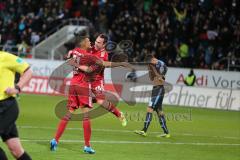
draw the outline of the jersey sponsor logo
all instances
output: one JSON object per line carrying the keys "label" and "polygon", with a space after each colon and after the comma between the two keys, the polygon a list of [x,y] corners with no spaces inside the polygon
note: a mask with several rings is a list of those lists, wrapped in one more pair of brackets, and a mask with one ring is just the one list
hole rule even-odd
{"label": "jersey sponsor logo", "polygon": [[104,90],[105,89],[100,86],[96,86],[98,87],[95,87],[95,89],[97,92],[98,93],[102,93]]}
{"label": "jersey sponsor logo", "polygon": [[19,58],[17,58],[16,61],[17,63],[22,64],[24,62],[23,59]]}

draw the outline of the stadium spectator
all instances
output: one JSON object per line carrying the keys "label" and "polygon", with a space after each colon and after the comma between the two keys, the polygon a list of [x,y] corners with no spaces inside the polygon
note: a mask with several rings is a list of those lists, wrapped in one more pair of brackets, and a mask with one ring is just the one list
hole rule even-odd
{"label": "stadium spectator", "polygon": [[185,85],[190,86],[194,86],[196,79],[196,74],[195,76],[194,71],[195,70],[191,69],[189,74],[188,74],[186,78],[185,76],[184,83]]}
{"label": "stadium spectator", "polygon": [[[152,53],[158,58],[164,59],[169,66],[186,66],[178,63],[176,54],[179,47],[172,46],[180,46],[180,42],[184,42],[188,47],[189,58],[193,60],[189,67],[200,68],[210,68],[221,69],[214,64],[226,57],[234,55],[236,58],[240,58],[237,50],[240,37],[239,31],[240,21],[240,15],[237,9],[240,6],[239,1],[211,0],[183,1],[175,0],[171,1],[165,0],[144,0],[140,5],[132,0],[123,0],[119,1],[109,0],[85,0],[81,1],[71,0],[62,0],[58,1],[50,0],[30,0],[26,1],[20,0],[12,0],[0,2],[0,22],[1,46],[10,41],[12,45],[20,44],[24,37],[28,45],[34,45],[40,42],[31,42],[32,32],[38,33],[41,42],[45,34],[66,19],[84,17],[90,20],[94,25],[97,32],[104,32],[108,34],[112,41],[119,42],[124,39],[128,39],[132,41],[134,45],[132,51],[128,53],[130,61],[143,61],[145,52]],[[227,62],[222,61],[220,66],[227,66]]]}

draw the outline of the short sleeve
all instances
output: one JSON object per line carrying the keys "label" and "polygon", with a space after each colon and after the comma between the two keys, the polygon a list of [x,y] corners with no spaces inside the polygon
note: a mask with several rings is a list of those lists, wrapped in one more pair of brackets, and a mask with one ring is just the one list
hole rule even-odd
{"label": "short sleeve", "polygon": [[16,56],[11,54],[8,54],[6,57],[7,66],[9,69],[19,73],[22,74],[26,71],[27,68],[29,68],[29,64],[19,57]]}

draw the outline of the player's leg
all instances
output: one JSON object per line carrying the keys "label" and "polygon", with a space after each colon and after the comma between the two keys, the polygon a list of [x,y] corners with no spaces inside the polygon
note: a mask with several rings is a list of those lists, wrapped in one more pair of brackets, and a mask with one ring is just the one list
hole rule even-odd
{"label": "player's leg", "polygon": [[98,104],[105,109],[113,114],[118,118],[122,117],[121,116],[121,113],[119,109],[115,107],[115,105],[108,101],[103,99],[97,99],[97,104]]}
{"label": "player's leg", "polygon": [[153,114],[153,109],[150,105],[147,109],[146,117],[144,123],[143,129],[141,130],[135,130],[135,133],[143,136],[147,136],[147,131],[151,123]]}
{"label": "player's leg", "polygon": [[0,159],[3,160],[8,160],[8,159],[3,149],[0,147]]}
{"label": "player's leg", "polygon": [[156,106],[157,106],[155,111],[156,111],[158,116],[160,125],[164,132],[165,133],[159,136],[160,137],[165,137],[169,138],[170,136],[167,126],[166,121],[166,119],[163,111],[162,104],[165,92],[164,86],[159,86],[161,87],[158,101],[156,102]]}
{"label": "player's leg", "polygon": [[86,107],[82,107],[84,108],[81,108],[81,110],[83,114],[83,119],[82,123],[84,134],[84,139],[85,143],[84,150],[85,153],[94,154],[95,152],[91,147],[90,141],[91,139],[91,123],[89,114],[90,108]]}
{"label": "player's leg", "polygon": [[[105,96],[106,91],[104,91],[103,81],[96,81],[91,84],[92,86],[92,91],[95,96],[97,104],[101,105],[100,106],[108,111],[117,117],[121,122],[124,127],[127,125],[127,121],[123,113],[111,102],[106,99],[106,94]],[[113,101],[117,101],[118,103],[118,98],[112,94],[111,95],[111,100]]]}
{"label": "player's leg", "polygon": [[164,113],[162,110],[159,109],[156,111],[159,119],[159,123],[160,123],[162,130],[163,128],[164,134],[157,136],[160,137],[164,137],[169,138],[170,136],[169,131],[167,127],[166,120]]}
{"label": "player's leg", "polygon": [[[99,105],[113,114],[118,118],[122,115],[121,114],[120,110],[115,107],[115,105],[110,102],[106,100],[104,87],[103,82],[104,81],[96,81],[91,84],[93,94],[95,95],[96,101],[98,105],[99,103]],[[114,97],[112,98],[116,99],[118,98]]]}
{"label": "player's leg", "polygon": [[60,139],[63,134],[70,119],[71,119],[71,115],[73,111],[69,110],[66,115],[62,118],[58,125],[54,138],[54,140],[53,138],[50,142],[50,150],[52,151],[56,151],[57,147],[58,144]]}
{"label": "player's leg", "polygon": [[91,84],[89,83],[84,82],[81,84],[81,88],[78,90],[78,94],[77,99],[78,97],[79,109],[80,107],[82,114],[83,112],[83,117],[82,124],[84,135],[84,139],[85,143],[84,150],[85,153],[94,154],[95,152],[91,147],[90,143],[91,135],[91,124],[89,112],[92,107],[93,107],[92,105],[91,88]]}
{"label": "player's leg", "polygon": [[72,114],[79,104],[78,102],[78,98],[76,94],[75,89],[76,86],[72,85],[71,85],[69,89],[68,103],[67,105],[68,111],[65,115],[60,121],[57,128],[54,138],[50,141],[50,149],[51,151],[55,151],[57,150],[57,146],[62,135],[63,134],[68,123],[71,118],[71,116]]}
{"label": "player's leg", "polygon": [[31,160],[31,158],[24,150],[22,146],[19,138],[11,138],[5,141],[5,142],[9,149],[11,153],[15,158],[15,159],[20,160]]}
{"label": "player's leg", "polygon": [[105,99],[106,100],[98,99],[97,98],[97,103],[102,107],[108,111],[116,116],[121,122],[123,127],[125,127],[127,125],[127,121],[123,113],[124,112],[121,112],[117,107],[116,108],[114,104]]}
{"label": "player's leg", "polygon": [[146,117],[144,122],[144,126],[142,130],[138,131],[140,130],[136,130],[135,133],[138,134],[145,136],[147,135],[146,133],[150,125],[152,120],[153,112],[159,99],[159,96],[158,96],[160,92],[159,87],[160,86],[154,86],[152,92],[151,100],[150,100],[147,110]]}

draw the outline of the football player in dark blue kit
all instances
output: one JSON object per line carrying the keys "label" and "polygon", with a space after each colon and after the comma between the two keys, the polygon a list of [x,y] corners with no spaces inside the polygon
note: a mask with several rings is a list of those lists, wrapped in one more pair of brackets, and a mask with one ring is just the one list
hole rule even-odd
{"label": "football player in dark blue kit", "polygon": [[136,130],[135,133],[143,136],[147,136],[147,132],[148,128],[149,127],[152,120],[153,113],[155,110],[158,116],[161,127],[163,130],[164,134],[163,134],[158,137],[164,137],[169,138],[170,136],[169,132],[167,128],[166,121],[163,110],[162,104],[165,92],[164,86],[165,80],[165,76],[167,72],[167,68],[166,64],[162,61],[157,59],[153,56],[152,55],[148,55],[146,58],[147,64],[148,62],[149,77],[152,82],[153,82],[154,86],[153,86],[151,98],[149,104],[147,108],[146,118],[144,124],[144,126],[142,130]]}

